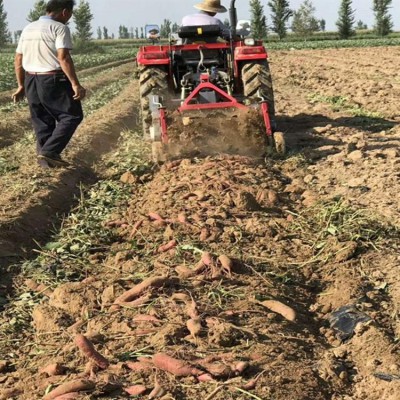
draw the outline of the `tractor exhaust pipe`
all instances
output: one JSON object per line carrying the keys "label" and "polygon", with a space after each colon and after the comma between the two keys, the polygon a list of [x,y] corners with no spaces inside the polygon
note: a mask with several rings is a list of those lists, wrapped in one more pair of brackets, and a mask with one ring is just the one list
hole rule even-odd
{"label": "tractor exhaust pipe", "polygon": [[237,18],[237,11],[235,5],[236,0],[231,0],[231,3],[229,11],[230,19],[231,33],[231,37],[235,37],[236,36]]}

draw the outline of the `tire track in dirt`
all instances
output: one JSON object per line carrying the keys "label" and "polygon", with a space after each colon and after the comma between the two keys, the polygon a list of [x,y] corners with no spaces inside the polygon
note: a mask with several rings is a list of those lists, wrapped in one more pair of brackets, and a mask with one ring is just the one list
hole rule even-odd
{"label": "tire track in dirt", "polygon": [[[9,112],[2,111],[3,117],[0,123],[0,149],[13,145],[21,135],[22,132],[29,131],[32,129],[29,113],[28,106],[23,105],[19,105]],[[122,78],[134,74],[134,67],[133,62],[129,64],[125,62],[122,64],[109,71],[104,69],[105,72],[93,77],[89,73],[86,79],[82,79],[82,83],[88,90],[87,100],[98,90],[104,86],[113,82],[119,81]]]}
{"label": "tire track in dirt", "polygon": [[[96,182],[104,167],[97,164],[103,155],[118,146],[118,137],[123,130],[136,128],[138,120],[137,97],[138,88],[135,80],[124,89],[120,96],[94,114],[87,118],[79,129],[70,145],[68,153],[74,166],[64,170],[57,169],[48,171],[41,171],[35,164],[35,154],[33,150],[28,156],[32,160],[31,164],[27,163],[18,171],[18,175],[7,181],[3,178],[4,195],[0,201],[1,214],[0,219],[0,264],[5,266],[14,260],[28,254],[38,243],[42,243],[49,237],[51,228],[59,226],[62,216],[66,212],[76,203],[80,184],[90,184]],[[12,191],[15,186],[17,191]]]}

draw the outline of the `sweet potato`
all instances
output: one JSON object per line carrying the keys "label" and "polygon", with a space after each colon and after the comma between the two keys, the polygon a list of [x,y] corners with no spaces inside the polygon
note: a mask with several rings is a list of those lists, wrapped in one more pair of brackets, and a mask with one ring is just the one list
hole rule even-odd
{"label": "sweet potato", "polygon": [[113,310],[117,310],[121,307],[131,308],[135,308],[140,307],[148,303],[149,301],[152,297],[151,293],[148,293],[140,297],[135,300],[128,302],[122,302],[118,304],[114,304],[110,309],[111,312],[115,306],[116,308]]}
{"label": "sweet potato", "polygon": [[133,226],[131,231],[129,237],[130,240],[134,238],[139,229],[142,225],[144,221],[142,218],[141,220],[137,221]]}
{"label": "sweet potato", "polygon": [[143,385],[134,385],[132,386],[124,389],[125,393],[126,391],[129,395],[134,396],[139,396],[143,394],[147,391],[147,388]]}
{"label": "sweet potato", "polygon": [[148,397],[149,400],[159,398],[163,396],[166,392],[166,391],[158,381],[156,378],[155,382],[155,386],[153,390],[151,392]]}
{"label": "sweet potato", "polygon": [[158,276],[152,277],[146,279],[140,283],[124,293],[115,300],[114,304],[126,303],[134,299],[140,295],[146,290],[151,287],[158,288],[168,282],[169,278],[164,276]]}
{"label": "sweet potato", "polygon": [[141,362],[126,362],[126,366],[133,371],[138,372],[145,372],[151,370],[153,367],[151,363]]}
{"label": "sweet potato", "polygon": [[194,376],[202,375],[204,372],[194,367],[185,361],[174,358],[163,353],[158,353],[153,356],[153,362],[155,367],[179,377]]}
{"label": "sweet potato", "polygon": [[177,301],[181,301],[185,303],[191,301],[190,296],[185,293],[174,293],[171,297],[172,300]]}
{"label": "sweet potato", "polygon": [[233,262],[230,258],[225,255],[220,255],[218,258],[219,262],[221,263],[222,269],[228,276],[231,276],[232,271],[233,267]]}
{"label": "sweet potato", "polygon": [[284,304],[279,301],[273,300],[268,300],[260,303],[261,305],[278,314],[279,314],[289,321],[294,322],[296,319],[296,312],[290,307]]}
{"label": "sweet potato", "polygon": [[237,363],[236,363],[234,367],[234,369],[239,375],[243,373],[249,366],[249,363],[245,361],[241,361]]}
{"label": "sweet potato", "polygon": [[73,392],[71,393],[70,393],[59,396],[56,397],[55,400],[74,400],[79,398],[80,394],[79,392]]}
{"label": "sweet potato", "polygon": [[148,214],[148,218],[149,216],[150,220],[155,221],[164,221],[164,217],[163,219],[158,213],[153,212],[149,212]]}
{"label": "sweet potato", "polygon": [[202,374],[198,376],[197,375],[197,380],[200,382],[209,382],[214,380],[214,378],[208,373],[204,373]]}
{"label": "sweet potato", "polygon": [[161,321],[154,316],[146,314],[140,314],[138,315],[134,316],[132,320],[137,323],[144,322],[156,323],[160,323]]}
{"label": "sweet potato", "polygon": [[193,300],[189,303],[187,303],[186,308],[186,312],[188,316],[192,319],[194,319],[198,318],[199,314],[197,308],[197,304]]}
{"label": "sweet potato", "polygon": [[198,318],[192,318],[187,321],[186,325],[191,335],[194,337],[198,336],[200,333],[202,328],[201,323],[201,319],[197,317]]}
{"label": "sweet potato", "polygon": [[87,391],[93,391],[95,388],[95,384],[93,381],[80,379],[74,381],[66,382],[62,384],[43,397],[43,400],[54,400],[63,395],[70,394],[78,392]]}
{"label": "sweet potato", "polygon": [[177,245],[177,241],[175,239],[171,240],[171,241],[164,245],[162,245],[158,248],[157,252],[160,253],[166,252],[176,247]]}
{"label": "sweet potato", "polygon": [[31,279],[29,279],[25,281],[25,285],[31,290],[39,294],[42,294],[48,297],[49,297],[52,295],[52,291],[50,288],[43,284],[39,284],[33,280]]}
{"label": "sweet potato", "polygon": [[214,264],[212,264],[211,267],[211,277],[213,280],[217,280],[221,278],[223,274],[221,269],[218,265]]}
{"label": "sweet potato", "polygon": [[207,240],[207,239],[210,235],[209,230],[206,228],[202,228],[200,233],[199,240],[202,242]]}
{"label": "sweet potato", "polygon": [[185,225],[189,223],[188,222],[186,214],[182,213],[180,213],[177,218],[177,221],[180,223]]}
{"label": "sweet potato", "polygon": [[254,378],[249,381],[240,387],[243,389],[246,390],[251,390],[255,389],[256,385],[258,381],[261,377],[264,374],[265,370],[260,373]]}
{"label": "sweet potato", "polygon": [[98,367],[102,369],[106,369],[109,365],[109,361],[103,356],[98,352],[95,349],[93,345],[90,340],[89,340],[83,335],[80,334],[75,337],[75,343],[85,356],[87,357],[95,363]]}
{"label": "sweet potato", "polygon": [[48,365],[45,367],[40,369],[38,373],[45,374],[48,376],[54,376],[61,375],[64,373],[65,369],[66,368],[57,363],[52,364]]}
{"label": "sweet potato", "polygon": [[207,252],[203,252],[201,259],[201,262],[206,266],[211,266],[213,262],[213,257],[211,253]]}

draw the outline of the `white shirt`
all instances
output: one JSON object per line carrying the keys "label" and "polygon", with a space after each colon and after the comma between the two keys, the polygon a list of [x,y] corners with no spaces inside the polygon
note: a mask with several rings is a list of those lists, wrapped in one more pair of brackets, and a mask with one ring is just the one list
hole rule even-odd
{"label": "white shirt", "polygon": [[69,27],[47,16],[43,16],[37,21],[33,22],[24,28],[20,38],[16,52],[23,55],[23,67],[25,71],[34,72],[47,72],[61,69],[57,56],[57,49],[72,49],[72,41]]}
{"label": "white shirt", "polygon": [[229,38],[230,34],[230,30],[222,21],[217,18],[210,15],[201,11],[197,13],[189,15],[184,17],[182,21],[182,26],[198,26],[211,25],[215,25],[220,27],[222,31],[222,36],[225,38]]}

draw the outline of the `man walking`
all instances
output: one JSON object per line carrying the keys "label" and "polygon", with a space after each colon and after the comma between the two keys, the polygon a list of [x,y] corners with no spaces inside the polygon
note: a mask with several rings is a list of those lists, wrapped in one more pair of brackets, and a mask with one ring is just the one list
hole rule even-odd
{"label": "man walking", "polygon": [[50,0],[46,7],[47,15],[28,25],[23,31],[16,51],[15,66],[18,88],[12,97],[15,103],[19,101],[26,95],[29,104],[32,122],[36,135],[37,142],[38,162],[43,168],[65,166],[69,164],[61,158],[61,154],[67,145],[83,118],[81,100],[86,96],[86,90],[80,85],[70,53],[72,46],[70,30],[66,24],[72,16],[75,0]]}

